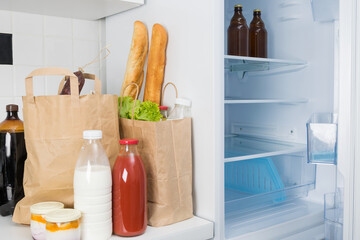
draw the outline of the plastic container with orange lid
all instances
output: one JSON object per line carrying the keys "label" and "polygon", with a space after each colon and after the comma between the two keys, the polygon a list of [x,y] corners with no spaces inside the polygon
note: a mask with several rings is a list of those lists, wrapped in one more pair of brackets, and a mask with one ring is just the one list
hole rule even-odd
{"label": "plastic container with orange lid", "polygon": [[46,240],[80,240],[81,235],[80,224],[81,213],[79,210],[66,208],[53,211],[45,215],[46,225]]}
{"label": "plastic container with orange lid", "polygon": [[52,211],[64,208],[64,204],[60,202],[42,202],[34,204],[30,207],[31,215],[31,219],[30,226],[32,235],[35,240],[45,240],[46,238],[45,234],[46,230],[46,221],[44,217],[47,214]]}

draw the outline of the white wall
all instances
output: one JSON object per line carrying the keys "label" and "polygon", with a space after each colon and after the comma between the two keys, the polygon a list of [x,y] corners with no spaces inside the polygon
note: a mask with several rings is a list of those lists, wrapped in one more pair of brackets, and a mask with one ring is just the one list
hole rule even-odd
{"label": "white wall", "polygon": [[[100,45],[104,43],[104,39],[100,36],[105,33],[101,30],[103,23],[100,21],[88,21],[38,15],[6,11],[0,11],[0,33],[9,33],[13,34],[13,65],[0,65],[0,122],[6,117],[5,105],[12,103],[18,104],[22,109],[22,102],[21,98],[25,93],[25,77],[33,70],[37,68],[50,66],[55,67],[64,67],[76,72],[78,66],[82,66],[91,61],[99,53]],[[53,95],[57,94],[58,85],[62,77],[43,77],[35,78],[34,85],[34,90],[36,95]],[[93,73],[99,76],[101,71],[105,73],[103,65],[97,63],[85,68],[87,72]],[[93,88],[92,81],[86,82],[82,93],[87,93]],[[22,118],[22,111],[20,111],[20,118]]]}
{"label": "white wall", "polygon": [[[213,84],[214,78],[212,66],[213,62],[213,34],[212,23],[213,17],[212,13],[211,2],[205,0],[197,1],[184,0],[180,2],[157,0],[146,1],[144,6],[110,17],[106,19],[106,35],[107,43],[111,45],[112,53],[107,60],[107,87],[108,93],[119,94],[124,76],[130,47],[133,29],[133,22],[137,20],[144,22],[147,27],[151,40],[151,30],[154,23],[160,23],[168,30],[167,62],[165,73],[165,83],[171,81],[177,85],[180,96],[192,99],[193,135],[194,194],[195,214],[213,221],[215,217],[215,183],[214,154],[213,101]],[[165,105],[171,106],[174,101],[173,89],[165,95]]]}

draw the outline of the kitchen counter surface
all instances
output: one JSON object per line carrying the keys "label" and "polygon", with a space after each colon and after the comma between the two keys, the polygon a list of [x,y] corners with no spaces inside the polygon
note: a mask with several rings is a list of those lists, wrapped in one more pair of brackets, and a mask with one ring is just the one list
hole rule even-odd
{"label": "kitchen counter surface", "polygon": [[[174,224],[167,226],[157,228],[148,226],[145,233],[141,236],[124,238],[116,236],[112,236],[110,240],[119,240],[123,239],[132,240],[181,240],[185,239],[188,240],[202,240],[211,239],[213,236],[213,223],[195,216],[190,219]],[[7,217],[0,217],[0,232],[2,237],[6,237],[5,239],[27,240],[32,239],[30,230],[29,226],[16,224],[11,221],[11,217],[9,216]]]}

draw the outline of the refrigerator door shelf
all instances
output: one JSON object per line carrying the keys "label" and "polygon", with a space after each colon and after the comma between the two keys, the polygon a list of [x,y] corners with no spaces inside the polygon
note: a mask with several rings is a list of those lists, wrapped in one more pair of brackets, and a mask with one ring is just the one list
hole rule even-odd
{"label": "refrigerator door shelf", "polygon": [[308,162],[316,164],[326,164],[337,165],[337,145],[338,129],[338,125],[337,114],[329,113],[314,113],[306,125],[307,127],[307,140]]}
{"label": "refrigerator door shelf", "polygon": [[324,199],[324,208],[325,230],[325,240],[342,240],[343,238],[343,223],[344,215],[343,217],[344,212],[343,205],[343,197],[341,193],[339,192],[329,193],[325,194]]}
{"label": "refrigerator door shelf", "polygon": [[302,152],[306,152],[306,145],[304,144],[292,143],[266,139],[256,138],[257,137],[243,136],[233,135],[230,137],[225,137],[225,162],[239,161],[243,160],[260,158],[265,157],[287,154]]}
{"label": "refrigerator door shelf", "polygon": [[339,19],[339,0],[311,0],[312,9],[313,13],[313,17],[314,21],[319,22],[329,22],[334,21]]}

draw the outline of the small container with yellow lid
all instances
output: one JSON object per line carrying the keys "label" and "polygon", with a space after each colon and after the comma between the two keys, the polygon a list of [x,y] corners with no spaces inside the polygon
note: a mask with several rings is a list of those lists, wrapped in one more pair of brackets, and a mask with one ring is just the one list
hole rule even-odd
{"label": "small container with yellow lid", "polygon": [[64,204],[60,202],[42,202],[35,204],[30,207],[31,216],[31,220],[30,225],[32,235],[35,240],[45,240],[46,238],[45,233],[46,221],[44,217],[47,214],[52,211],[64,208]]}
{"label": "small container with yellow lid", "polygon": [[66,209],[61,209],[53,211],[45,215],[46,225],[46,240],[80,240],[81,231],[80,229],[80,225],[81,211],[74,209],[70,209],[64,208]]}

